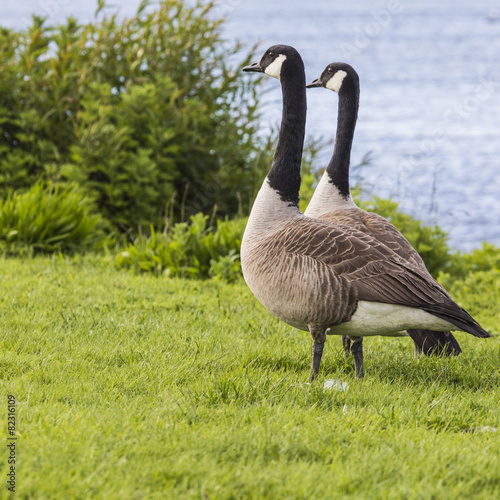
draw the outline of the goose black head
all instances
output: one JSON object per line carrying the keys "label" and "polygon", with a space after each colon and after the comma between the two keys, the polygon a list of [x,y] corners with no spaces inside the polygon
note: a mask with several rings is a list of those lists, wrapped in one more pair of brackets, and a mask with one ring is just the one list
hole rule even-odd
{"label": "goose black head", "polygon": [[303,66],[302,60],[297,50],[290,46],[284,45],[275,45],[266,50],[260,61],[243,68],[242,70],[246,72],[262,72],[279,80],[286,67],[291,67],[293,63]]}
{"label": "goose black head", "polygon": [[321,86],[334,91],[340,94],[352,92],[357,92],[359,89],[359,77],[355,70],[349,65],[345,63],[330,63],[325,69],[319,78],[306,85],[307,88],[320,87]]}

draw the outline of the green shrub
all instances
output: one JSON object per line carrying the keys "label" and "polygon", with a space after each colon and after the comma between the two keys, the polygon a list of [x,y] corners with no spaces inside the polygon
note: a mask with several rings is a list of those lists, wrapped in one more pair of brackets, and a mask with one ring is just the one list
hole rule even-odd
{"label": "green shrub", "polygon": [[188,108],[173,104],[171,97],[177,90],[170,79],[159,77],[155,84],[146,84],[142,86],[133,86],[122,94],[119,102],[115,102],[109,84],[92,84],[82,101],[81,122],[81,134],[78,141],[71,149],[71,164],[64,165],[61,170],[63,176],[84,186],[98,202],[102,214],[116,225],[124,229],[157,224],[168,200],[172,198],[175,191],[176,166],[174,159],[179,150],[178,135],[175,124],[179,122],[179,114],[185,113],[189,122]]}
{"label": "green shrub", "polygon": [[483,241],[482,247],[469,252],[457,252],[452,255],[449,271],[450,274],[456,277],[464,277],[471,272],[488,271],[493,270],[500,271],[500,247],[494,245]]}
{"label": "green shrub", "polygon": [[210,265],[209,276],[217,281],[222,281],[230,283],[235,281],[241,277],[241,267],[239,259],[239,255],[235,250],[230,250],[229,254],[224,256],[220,256],[216,259],[210,259]]}
{"label": "green shrub", "polygon": [[467,306],[467,311],[475,317],[481,317],[481,325],[492,334],[500,332],[493,325],[497,325],[500,318],[500,302],[491,299],[500,296],[500,268],[493,268],[488,270],[472,270],[462,277],[457,277],[447,273],[442,273],[439,277],[439,281],[443,284],[453,297],[459,304]]}
{"label": "green shrub", "polygon": [[484,242],[480,249],[475,249],[470,252],[456,252],[450,256],[450,265],[439,273],[439,281],[447,288],[451,288],[456,282],[458,283],[475,278],[471,277],[477,273],[490,273],[494,276],[500,276],[500,247]]}
{"label": "green shrub", "polygon": [[102,218],[94,212],[95,207],[91,201],[74,187],[58,185],[51,187],[40,182],[24,193],[10,192],[4,200],[0,200],[0,250],[6,255],[19,254],[46,253],[81,250],[88,249],[103,241],[104,237],[99,227]]}
{"label": "green shrub", "polygon": [[21,32],[0,28],[0,122],[3,133],[0,139],[0,198],[5,197],[9,189],[26,189],[40,179],[56,182],[76,182],[95,199],[101,213],[122,230],[161,225],[167,205],[176,192],[178,203],[170,203],[177,221],[181,218],[181,204],[186,216],[217,207],[221,215],[231,214],[249,206],[271,162],[270,155],[274,137],[259,136],[257,100],[262,79],[244,77],[239,68],[253,57],[252,52],[244,53],[238,44],[230,46],[222,39],[221,22],[213,12],[213,2],[188,3],[181,0],[163,0],[151,10],[143,1],[136,15],[129,19],[120,20],[113,16],[83,26],[69,18],[64,26],[51,27],[41,18],[34,18],[32,26]]}
{"label": "green shrub", "polygon": [[117,256],[116,263],[119,268],[132,269],[137,272],[152,272],[158,275],[175,276],[201,279],[210,277],[227,281],[235,281],[241,274],[239,259],[239,251],[242,237],[246,223],[246,219],[217,221],[217,227],[214,231],[207,224],[208,217],[200,213],[190,217],[188,222],[176,224],[159,234],[152,229],[150,236],[140,235],[125,251],[121,251]]}

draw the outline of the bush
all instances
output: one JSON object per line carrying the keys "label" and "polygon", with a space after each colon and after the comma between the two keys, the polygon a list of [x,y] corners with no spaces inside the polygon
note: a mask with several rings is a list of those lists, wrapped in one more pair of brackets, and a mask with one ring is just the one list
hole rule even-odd
{"label": "bush", "polygon": [[217,227],[214,231],[207,226],[208,217],[200,213],[190,217],[189,221],[185,223],[177,223],[158,235],[152,228],[151,237],[139,236],[126,250],[119,253],[116,260],[116,265],[120,268],[132,269],[137,272],[149,272],[170,277],[174,276],[201,279],[210,277],[230,282],[235,280],[241,276],[241,272],[239,260],[239,251],[242,237],[246,223],[246,219],[217,221]]}
{"label": "bush", "polygon": [[257,97],[261,79],[243,78],[240,67],[250,61],[252,53],[243,53],[239,45],[227,46],[220,33],[221,21],[213,13],[213,2],[188,4],[181,0],[163,0],[152,10],[143,1],[135,17],[123,20],[111,17],[84,26],[69,18],[63,26],[51,27],[43,19],[35,17],[30,28],[21,32],[0,28],[0,122],[3,132],[0,142],[0,198],[5,197],[9,189],[26,189],[41,179],[57,182],[74,181],[95,200],[101,213],[122,230],[161,225],[167,205],[176,193],[179,203],[171,204],[174,216],[179,220],[182,205],[186,215],[209,210],[216,204],[221,215],[233,214],[249,205],[269,166],[272,139],[258,137]]}
{"label": "bush", "polygon": [[483,273],[500,278],[500,247],[484,242],[481,249],[475,249],[470,252],[457,252],[451,255],[450,260],[450,265],[439,274],[439,280],[446,288],[450,288],[456,283],[467,281],[467,279],[474,280],[473,275]]}
{"label": "bush", "polygon": [[492,334],[499,333],[494,325],[497,325],[500,317],[500,304],[491,298],[500,296],[500,268],[486,270],[472,270],[461,277],[457,277],[447,273],[440,274],[439,280],[446,288],[457,302],[458,304],[467,305],[467,311],[475,317],[481,317],[481,325]]}
{"label": "bush", "polygon": [[500,271],[500,247],[484,242],[480,249],[475,249],[469,253],[456,252],[456,253],[452,255],[449,273],[454,276],[463,278],[471,272],[490,271]]}
{"label": "bush", "polygon": [[26,192],[21,194],[13,192],[9,193],[4,201],[0,200],[0,250],[6,255],[19,254],[48,253],[81,250],[93,247],[104,239],[103,233],[98,229],[102,222],[100,216],[95,214],[93,203],[74,187],[65,187],[60,185],[52,187],[39,182]]}

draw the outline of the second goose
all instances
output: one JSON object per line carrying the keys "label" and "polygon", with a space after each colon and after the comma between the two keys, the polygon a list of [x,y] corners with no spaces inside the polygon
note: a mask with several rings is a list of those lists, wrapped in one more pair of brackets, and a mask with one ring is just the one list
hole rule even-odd
{"label": "second goose", "polygon": [[[360,87],[358,73],[348,64],[337,62],[328,65],[320,77],[305,87],[323,87],[338,93],[339,103],[336,136],[333,155],[322,177],[306,210],[305,215],[323,220],[344,224],[370,235],[391,249],[404,259],[428,273],[424,263],[420,256],[402,234],[389,222],[378,214],[367,212],[356,206],[350,194],[349,179],[350,156],[358,112]],[[426,354],[459,355],[461,349],[455,337],[449,332],[436,332],[416,329],[408,331],[408,335],[414,340],[416,357],[422,352]],[[348,356],[350,345],[350,339],[342,338]],[[361,345],[354,348],[360,349]]]}

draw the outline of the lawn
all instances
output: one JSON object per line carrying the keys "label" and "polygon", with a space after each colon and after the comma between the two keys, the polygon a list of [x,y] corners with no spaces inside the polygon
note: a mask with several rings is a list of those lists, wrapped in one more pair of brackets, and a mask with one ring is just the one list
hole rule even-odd
{"label": "lawn", "polygon": [[[485,341],[457,332],[464,353],[455,359],[414,358],[411,339],[368,338],[365,342],[365,380],[355,380],[352,360],[343,360],[340,338],[329,336],[318,382],[308,385],[311,341],[308,335],[277,321],[258,304],[243,282],[229,285],[220,282],[159,278],[116,270],[102,257],[78,258],[0,259],[0,340],[2,348],[0,371],[5,416],[8,393],[17,397],[17,443],[16,498],[57,499],[292,499],[379,498],[383,499],[500,498],[500,281],[497,274],[478,273],[452,286],[451,294],[495,336]],[[3,445],[1,497],[7,498],[7,424],[0,426]],[[333,387],[324,387],[325,380],[334,379]]]}

